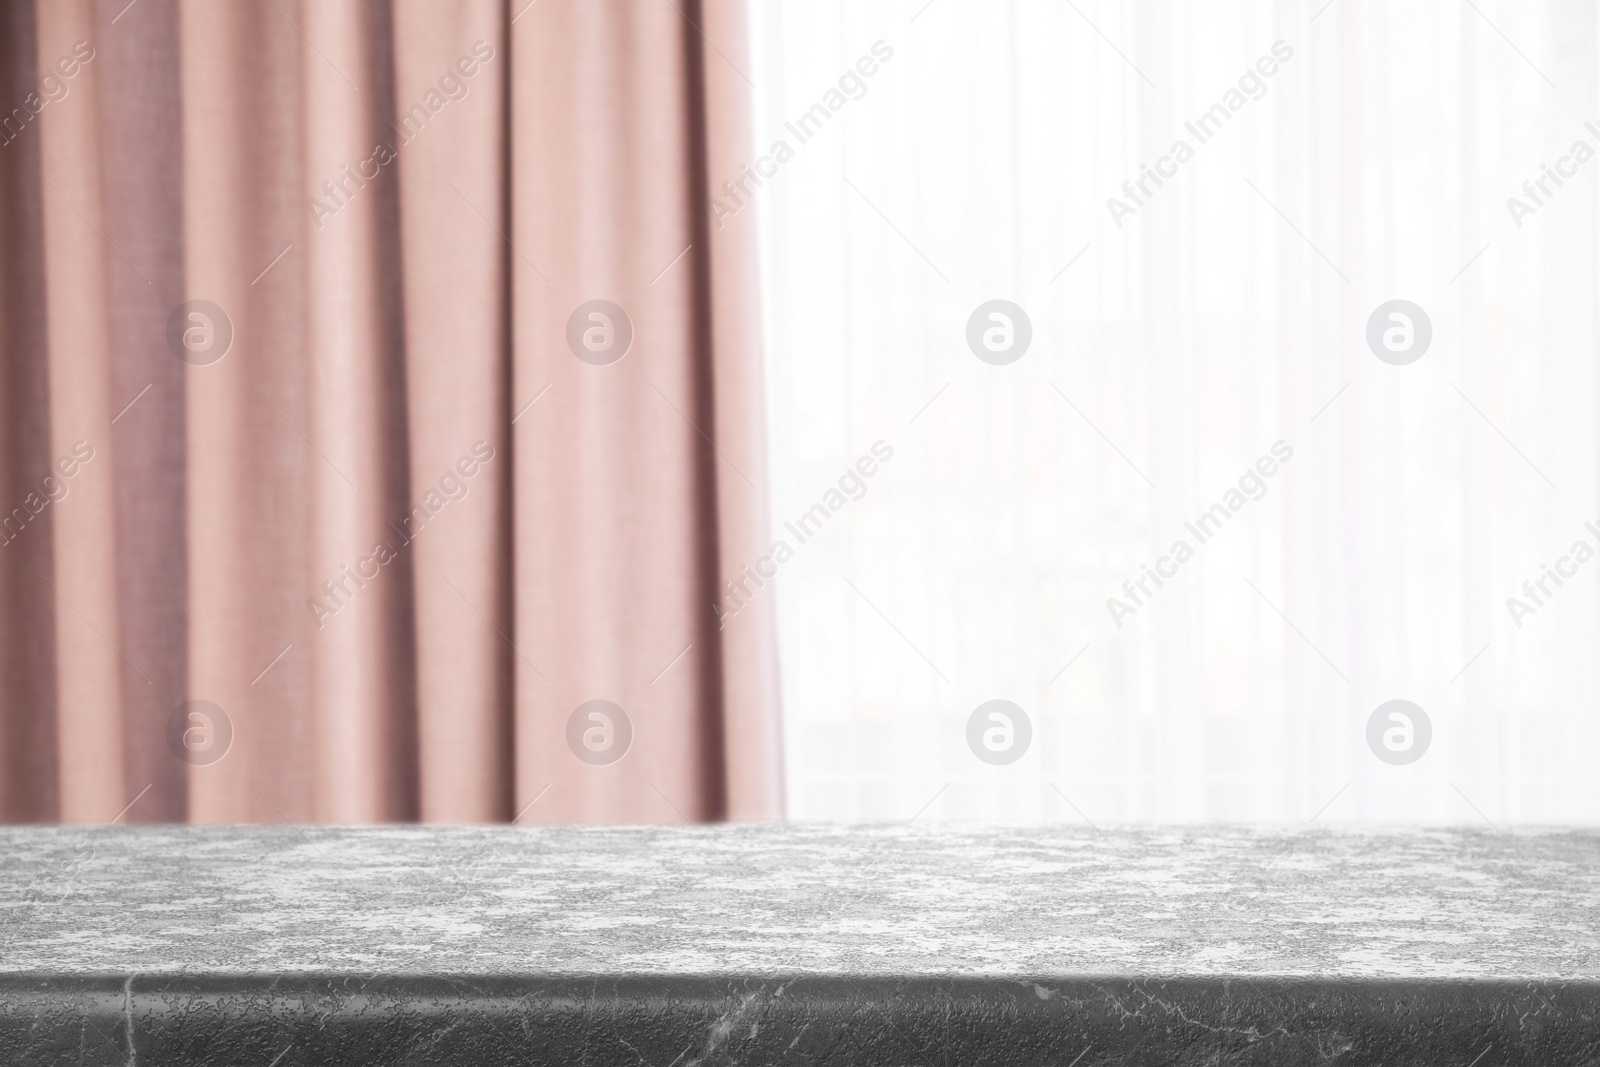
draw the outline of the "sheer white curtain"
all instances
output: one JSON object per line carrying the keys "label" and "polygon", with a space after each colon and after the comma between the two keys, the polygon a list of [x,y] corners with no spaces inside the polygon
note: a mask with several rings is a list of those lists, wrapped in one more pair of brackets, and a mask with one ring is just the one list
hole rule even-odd
{"label": "sheer white curtain", "polygon": [[[732,174],[726,210],[758,210],[763,223],[774,529],[786,543],[761,590],[780,606],[791,814],[797,818],[1159,820],[1558,822],[1600,818],[1600,561],[1574,556],[1575,541],[1600,549],[1595,216],[1600,142],[1595,9],[1579,0],[1154,4],[1102,0],[754,2],[759,184]],[[966,336],[975,309],[993,299],[1020,306],[1032,329],[1027,351],[1008,364],[978,359]],[[1389,763],[1367,733],[1375,708],[1399,698],[1423,710],[1432,738],[1414,763]],[[1015,762],[985,761],[967,731],[975,708],[997,698],[1020,707],[1032,736]],[[1432,338],[1414,362],[1368,343],[1369,318],[1395,299],[1422,309]],[[1422,326],[1405,306],[1383,329]]]}

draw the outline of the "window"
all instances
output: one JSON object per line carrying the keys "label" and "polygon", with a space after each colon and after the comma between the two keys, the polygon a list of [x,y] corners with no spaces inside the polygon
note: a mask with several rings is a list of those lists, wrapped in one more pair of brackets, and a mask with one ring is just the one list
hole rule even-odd
{"label": "window", "polygon": [[[792,816],[1002,819],[1557,822],[1600,817],[1596,708],[1600,594],[1596,349],[1595,13],[1576,5],[1327,3],[1150,6],[1124,2],[756,3],[753,11],[759,186],[750,196],[763,224],[774,531],[795,549],[777,579]],[[996,699],[1021,709],[995,720],[979,706]]]}

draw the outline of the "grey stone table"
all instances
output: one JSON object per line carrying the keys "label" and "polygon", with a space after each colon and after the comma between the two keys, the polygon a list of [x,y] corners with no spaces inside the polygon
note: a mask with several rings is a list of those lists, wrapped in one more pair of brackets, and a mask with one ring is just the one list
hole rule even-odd
{"label": "grey stone table", "polygon": [[1060,828],[750,827],[707,828],[481,829],[64,828],[0,829],[0,1062],[23,1064],[356,1064],[883,1065],[1318,1064],[1560,1065],[1600,1063],[1600,833],[1439,831],[1277,834],[1242,830],[1083,831]]}

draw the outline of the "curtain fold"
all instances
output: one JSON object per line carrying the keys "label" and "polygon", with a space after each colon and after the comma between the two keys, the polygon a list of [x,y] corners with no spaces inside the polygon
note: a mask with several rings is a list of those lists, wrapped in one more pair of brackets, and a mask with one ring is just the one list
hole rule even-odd
{"label": "curtain fold", "polygon": [[750,152],[742,2],[640,4],[570,0],[358,3],[63,0],[8,9],[0,83],[23,110],[0,134],[5,297],[0,480],[8,522],[0,536],[0,815],[9,820],[380,821],[675,821],[779,816],[782,806],[775,644],[770,604],[721,623],[712,605],[768,543],[754,221],[712,228],[706,210],[710,174],[736,173]]}
{"label": "curtain fold", "polygon": [[499,633],[511,634],[510,428],[508,257],[514,254],[502,236],[507,208],[506,92],[511,50],[502,46],[506,16],[502,3],[487,0],[440,5],[423,2],[406,3],[395,27],[399,126],[420,102],[420,89],[444,78],[466,96],[399,149],[402,239],[408,255],[404,294],[410,434],[410,499],[420,500],[466,456],[474,467],[473,448],[480,440],[495,457],[469,480],[473,509],[456,513],[413,542],[416,583],[421,797],[430,818],[469,819],[503,818],[512,807],[512,720],[503,713],[512,700],[515,652]]}
{"label": "curtain fold", "polygon": [[[112,317],[109,301],[110,249],[92,221],[105,217],[100,116],[96,109],[68,107],[64,100],[31,132],[40,139],[40,169],[47,188],[41,193],[44,277],[45,361],[48,392],[48,454],[53,460],[40,479],[57,477],[54,460],[78,452],[83,465],[70,483],[70,496],[49,503],[48,528],[19,531],[53,539],[55,566],[43,578],[56,595],[54,618],[57,659],[72,668],[58,672],[57,756],[63,818],[79,819],[98,809],[115,811],[126,799],[122,641],[114,540],[102,535],[114,522],[116,443],[106,431],[115,412],[111,405]],[[41,76],[49,76],[57,55],[70,55],[73,43],[88,36],[90,16],[84,4],[44,5],[38,28]],[[97,96],[103,68],[90,61],[76,75],[77,87],[86,96]],[[52,494],[34,489],[28,496],[43,508]]]}

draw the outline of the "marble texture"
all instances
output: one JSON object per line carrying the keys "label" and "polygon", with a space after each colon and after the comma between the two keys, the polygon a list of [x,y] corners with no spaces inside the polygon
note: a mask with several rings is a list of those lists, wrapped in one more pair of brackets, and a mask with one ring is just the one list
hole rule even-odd
{"label": "marble texture", "polygon": [[1114,831],[1053,827],[752,827],[660,828],[132,828],[0,829],[0,917],[5,939],[0,972],[143,973],[694,974],[1289,976],[1593,979],[1600,975],[1600,833],[1522,833],[1509,840],[1489,830],[1286,834],[1210,829]]}
{"label": "marble texture", "polygon": [[1600,1062],[1600,833],[1451,830],[1276,833],[1237,829],[1116,830],[1051,827],[732,826],[701,828],[5,828],[0,843],[0,1061],[25,1064],[252,1063],[626,1064],[630,1067],[688,1067],[716,1063],[879,1065],[1326,1063],[1576,1064]]}

